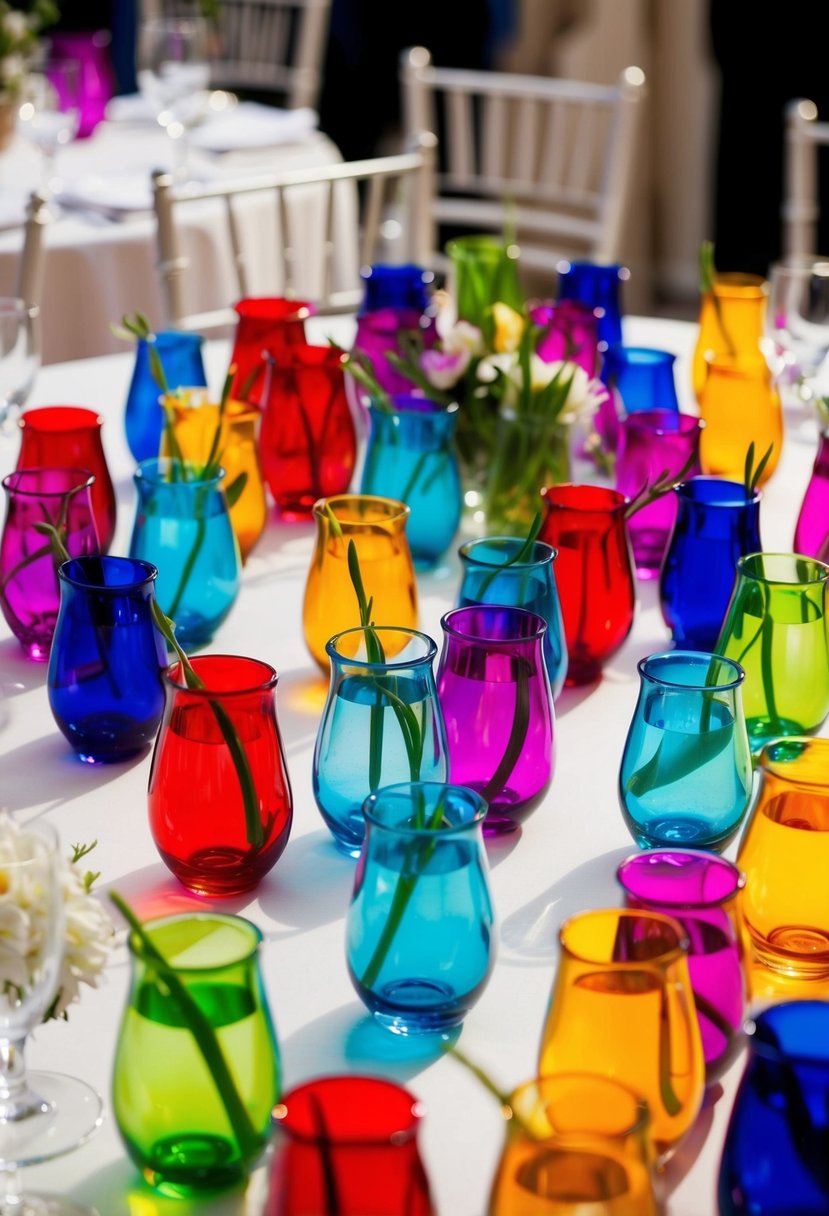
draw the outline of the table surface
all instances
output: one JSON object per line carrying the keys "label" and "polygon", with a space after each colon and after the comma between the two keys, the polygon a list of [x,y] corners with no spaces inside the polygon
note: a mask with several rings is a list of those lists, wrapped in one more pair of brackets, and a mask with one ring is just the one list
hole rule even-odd
{"label": "table surface", "polygon": [[[301,604],[314,527],[271,522],[244,570],[242,593],[210,650],[253,655],[272,664],[279,673],[277,708],[294,793],[295,819],[286,852],[252,897],[221,902],[221,908],[250,917],[263,931],[262,969],[279,1039],[285,1089],[313,1076],[347,1071],[383,1074],[404,1083],[425,1105],[420,1144],[439,1216],[483,1216],[504,1133],[498,1106],[467,1071],[419,1041],[408,1042],[375,1027],[350,985],[344,961],[344,919],[353,880],[354,864],[338,854],[311,796],[311,759],[325,689],[301,639]],[[633,633],[594,686],[564,691],[556,706],[556,771],[549,793],[518,833],[487,844],[500,948],[490,983],[464,1023],[459,1045],[507,1090],[534,1075],[540,1035],[557,960],[557,929],[565,917],[582,909],[621,904],[613,876],[618,862],[634,850],[615,797],[618,766],[638,690],[637,660],[668,645],[653,582],[641,585]],[[206,906],[178,885],[158,857],[147,827],[146,794],[150,755],[95,769],[78,762],[53,722],[45,695],[45,667],[29,663],[0,621],[0,803],[24,821],[41,815],[54,823],[65,843],[97,839],[93,868],[100,870],[99,893],[115,888],[145,916]],[[197,1202],[152,1197],[124,1152],[109,1109],[95,1138],[64,1158],[26,1171],[26,1183],[94,1205],[103,1216],[197,1212],[206,1216],[252,1216],[259,1212],[265,1172],[261,1168],[243,1190]],[[129,975],[121,932],[101,987],[85,991],[66,1023],[48,1023],[31,1036],[28,1065],[78,1074],[108,1098],[117,1032]],[[92,406],[105,415],[104,442],[118,494],[120,515],[113,553],[126,552],[133,512],[132,467],[121,421],[132,360],[126,354],[42,369],[29,404],[69,402]],[[733,1092],[744,1062],[739,1059],[708,1099],[696,1125],[668,1168],[666,1216],[711,1216],[715,1211],[715,1177]],[[780,466],[763,493],[762,526],[765,548],[790,551],[797,512],[809,477],[818,432],[789,420]],[[677,385],[683,407],[693,413],[689,355],[697,328],[686,322],[627,318],[625,340],[675,351]],[[441,614],[451,606],[459,578],[454,549],[439,569],[419,576],[421,628],[439,641]],[[226,343],[206,346],[209,383],[219,388],[229,355]],[[312,341],[330,334],[349,344],[353,321],[311,322]],[[0,438],[0,471],[7,472],[16,460],[17,438]]]}

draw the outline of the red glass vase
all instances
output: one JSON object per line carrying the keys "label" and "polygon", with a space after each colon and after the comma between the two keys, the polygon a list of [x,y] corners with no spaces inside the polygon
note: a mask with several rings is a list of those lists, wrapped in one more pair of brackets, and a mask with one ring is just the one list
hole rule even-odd
{"label": "red glass vase", "polygon": [[205,687],[188,688],[176,662],[165,673],[166,702],[150,771],[148,801],[150,830],[163,861],[188,889],[210,896],[230,896],[251,890],[275,864],[288,841],[292,820],[292,796],[275,706],[277,672],[267,663],[237,655],[210,655],[191,658],[192,666]]}
{"label": "red glass vase", "polygon": [[234,399],[261,405],[265,379],[265,364],[264,353],[266,349],[278,357],[289,347],[306,344],[305,321],[313,310],[306,302],[279,297],[250,297],[238,301],[234,306],[238,317],[230,363],[236,367],[231,393]]}
{"label": "red glass vase", "polygon": [[263,475],[281,517],[288,520],[310,520],[317,499],[344,493],[349,487],[356,463],[357,444],[355,427],[346,392],[344,366],[347,355],[333,346],[296,345],[283,352],[281,357],[267,352],[263,415],[260,437],[260,451]]}
{"label": "red glass vase", "polygon": [[68,405],[53,405],[27,409],[20,418],[21,444],[16,467],[20,469],[70,467],[87,470],[95,476],[91,491],[92,507],[101,553],[108,552],[115,534],[116,522],[116,498],[102,443],[103,417],[92,409]]}
{"label": "red glass vase", "polygon": [[570,483],[547,487],[541,491],[545,514],[539,537],[557,550],[556,572],[569,659],[565,683],[570,686],[586,684],[599,678],[604,665],[621,646],[632,629],[635,609],[635,584],[632,554],[625,519],[626,497],[620,492],[595,485]]}

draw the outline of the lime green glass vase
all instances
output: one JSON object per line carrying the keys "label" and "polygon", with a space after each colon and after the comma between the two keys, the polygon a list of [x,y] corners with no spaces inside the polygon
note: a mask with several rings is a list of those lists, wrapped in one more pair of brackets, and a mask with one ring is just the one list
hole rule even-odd
{"label": "lime green glass vase", "polygon": [[165,1194],[199,1195],[236,1184],[259,1162],[271,1132],[271,1112],[281,1092],[278,1048],[259,969],[260,932],[251,922],[233,915],[206,912],[173,916],[148,922],[143,926],[154,953],[133,932],[128,939],[132,966],[132,980],[118,1038],[113,1079],[113,1111],[126,1149],[146,1180]]}

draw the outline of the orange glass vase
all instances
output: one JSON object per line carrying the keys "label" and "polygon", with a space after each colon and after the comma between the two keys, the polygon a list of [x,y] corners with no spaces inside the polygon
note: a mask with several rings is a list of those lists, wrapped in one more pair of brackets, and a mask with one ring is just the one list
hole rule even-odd
{"label": "orange glass vase", "polygon": [[762,357],[760,345],[764,332],[765,311],[768,291],[767,283],[761,276],[735,272],[725,272],[716,275],[713,291],[702,293],[699,318],[699,330],[692,361],[692,378],[694,392],[699,403],[707,380],[709,358],[720,354],[751,362]]}
{"label": "orange glass vase", "polygon": [[[258,438],[261,414],[255,407],[231,398],[226,404],[218,446],[219,460],[226,473],[222,485],[226,490],[241,473],[245,475],[244,489],[229,508],[230,520],[239,545],[243,564],[266,527],[267,505],[258,451]],[[172,395],[169,399],[175,439],[185,461],[203,465],[209,457],[219,419],[219,404],[211,400],[208,389],[190,388]],[[166,432],[162,431],[160,456],[172,455],[167,448]]]}
{"label": "orange glass vase", "polygon": [[[354,540],[366,597],[372,600],[372,623],[410,629],[418,627],[418,599],[413,561],[406,533],[409,507],[397,500],[373,495],[348,494],[319,500],[312,508],[317,532],[304,594],[303,621],[305,641],[312,656],[323,672],[329,672],[329,661],[324,648],[328,640],[344,630],[361,625],[358,603],[350,578],[347,557],[349,540]],[[328,510],[334,514],[337,524],[333,527]]]}
{"label": "orange glass vase", "polygon": [[718,476],[741,483],[745,475],[746,458],[749,445],[753,442],[755,466],[772,443],[773,449],[759,482],[763,484],[771,477],[780,459],[783,440],[783,417],[780,396],[773,382],[771,373],[764,360],[743,361],[730,355],[715,355],[708,362],[708,374],[700,402],[700,414],[705,423],[700,440],[700,463],[704,474]]}

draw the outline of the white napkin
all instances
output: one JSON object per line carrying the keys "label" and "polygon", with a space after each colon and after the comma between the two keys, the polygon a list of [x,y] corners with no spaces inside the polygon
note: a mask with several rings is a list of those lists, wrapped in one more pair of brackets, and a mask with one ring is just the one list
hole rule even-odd
{"label": "white napkin", "polygon": [[109,175],[92,175],[65,182],[56,195],[57,200],[63,207],[99,211],[117,218],[137,213],[147,212],[152,209],[152,195],[150,174],[146,170]]}
{"label": "white napkin", "polygon": [[207,120],[190,132],[190,142],[193,147],[207,152],[220,153],[243,149],[274,146],[296,142],[311,134],[318,127],[318,113],[310,108],[284,109],[243,101],[234,108]]}
{"label": "white napkin", "polygon": [[113,96],[107,103],[105,113],[106,121],[129,124],[156,124],[156,109],[150,99],[140,93]]}

